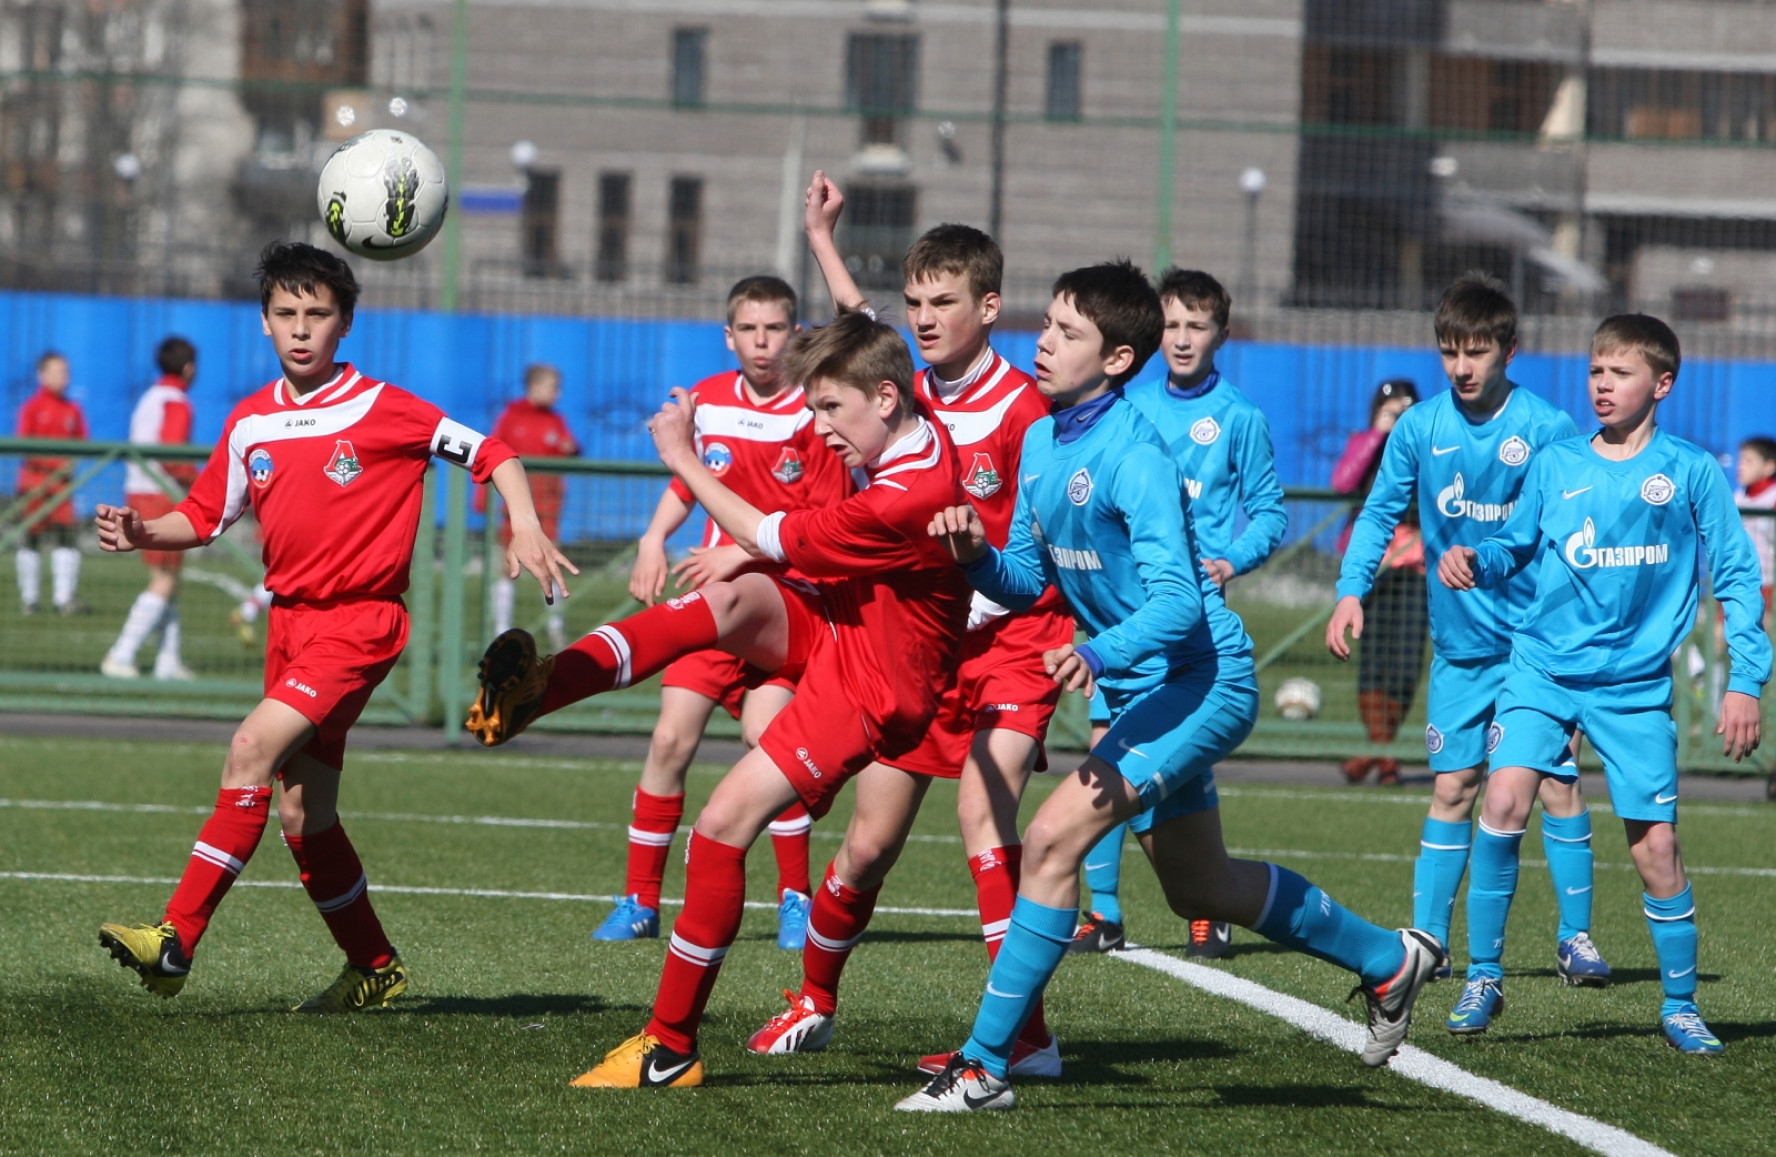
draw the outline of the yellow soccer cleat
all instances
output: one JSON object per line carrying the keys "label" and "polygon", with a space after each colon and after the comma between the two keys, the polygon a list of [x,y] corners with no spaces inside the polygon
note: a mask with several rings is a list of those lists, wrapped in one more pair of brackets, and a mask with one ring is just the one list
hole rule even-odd
{"label": "yellow soccer cleat", "polygon": [[317,1013],[361,1012],[386,1006],[407,990],[408,976],[397,954],[386,964],[376,969],[362,968],[347,963],[339,976],[327,989],[296,1006],[293,1011]]}
{"label": "yellow soccer cleat", "polygon": [[230,615],[230,624],[243,648],[251,650],[256,642],[256,633],[254,625],[248,621],[237,607]]}
{"label": "yellow soccer cleat", "polygon": [[189,975],[190,962],[184,953],[174,926],[168,921],[158,926],[141,925],[131,926],[107,923],[100,926],[99,942],[121,965],[138,973],[145,988],[163,998],[172,998],[181,991]]}
{"label": "yellow soccer cleat", "polygon": [[525,630],[514,628],[498,636],[488,647],[479,665],[480,689],[464,725],[484,746],[491,747],[503,744],[524,730],[538,716],[554,663],[554,656],[538,657],[534,638]]}
{"label": "yellow soccer cleat", "polygon": [[679,1054],[665,1047],[658,1038],[643,1032],[628,1039],[607,1054],[599,1065],[571,1082],[573,1088],[683,1088],[700,1086],[703,1082],[704,1072],[699,1053]]}

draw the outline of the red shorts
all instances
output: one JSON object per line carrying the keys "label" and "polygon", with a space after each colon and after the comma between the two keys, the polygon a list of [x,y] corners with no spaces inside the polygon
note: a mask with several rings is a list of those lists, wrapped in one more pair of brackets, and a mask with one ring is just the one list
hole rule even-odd
{"label": "red shorts", "polygon": [[[126,502],[145,522],[172,513],[177,503],[164,493],[126,495]],[[144,565],[177,571],[182,568],[184,551],[166,551],[144,550],[140,552]]]}
{"label": "red shorts", "polygon": [[793,680],[754,666],[726,652],[712,649],[691,654],[668,665],[662,675],[662,686],[686,689],[716,702],[734,719],[740,719],[745,693],[764,685],[777,686],[793,692],[796,685]]}
{"label": "red shorts", "polygon": [[400,598],[369,598],[318,605],[273,603],[268,613],[265,695],[295,709],[317,727],[317,734],[300,750],[328,767],[342,768],[347,736],[375,689],[395,666],[408,638],[408,614]]}
{"label": "red shorts", "polygon": [[1029,735],[1038,745],[1036,770],[1046,770],[1047,763],[1042,744],[1060,696],[1060,686],[1044,670],[1043,653],[1072,640],[1074,628],[1070,617],[1042,612],[1028,620],[1021,617],[1002,620],[999,625],[965,634],[956,683],[943,695],[938,714],[924,740],[912,751],[883,762],[909,773],[952,779],[960,777],[976,733],[995,728]]}

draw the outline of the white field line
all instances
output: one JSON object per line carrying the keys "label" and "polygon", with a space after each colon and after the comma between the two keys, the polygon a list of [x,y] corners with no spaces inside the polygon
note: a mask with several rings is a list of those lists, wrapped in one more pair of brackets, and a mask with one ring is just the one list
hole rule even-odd
{"label": "white field line", "polygon": [[[627,831],[627,825],[621,823],[493,816],[430,815],[406,813],[353,813],[350,818],[382,822],[598,831]],[[93,811],[133,814],[164,814],[208,816],[213,808],[181,805],[109,803],[104,801],[0,799],[0,809]],[[1249,858],[1284,858],[1399,863],[1414,863],[1416,856],[1398,853],[1373,853],[1229,847],[1231,854]],[[1688,874],[1776,878],[1776,868],[1686,865]],[[960,836],[915,834],[908,837],[908,842],[950,845],[960,845]],[[810,836],[825,840],[841,840],[844,833],[834,830],[814,830]],[[1600,862],[1596,865],[1605,869],[1634,871],[1632,863]],[[1526,858],[1519,861],[1523,867],[1545,868],[1546,861]],[[1124,856],[1142,855],[1138,843],[1125,846]],[[679,832],[688,835],[690,827],[681,825]]]}
{"label": "white field line", "polygon": [[[1405,1045],[1393,1059],[1388,1068],[1403,1077],[1476,1101],[1488,1108],[1572,1140],[1597,1152],[1622,1157],[1675,1157],[1670,1152],[1625,1131],[1556,1106],[1492,1080],[1474,1074],[1416,1047]],[[1154,969],[1217,996],[1224,997],[1283,1020],[1345,1051],[1360,1053],[1366,1033],[1363,1026],[1316,1005],[1229,974],[1148,949],[1134,948],[1109,954],[1110,958]]]}

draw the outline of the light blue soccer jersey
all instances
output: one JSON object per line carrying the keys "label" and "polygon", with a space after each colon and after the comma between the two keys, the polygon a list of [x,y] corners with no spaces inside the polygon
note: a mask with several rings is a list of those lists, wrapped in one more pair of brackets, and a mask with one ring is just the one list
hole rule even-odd
{"label": "light blue soccer jersey", "polygon": [[1503,528],[1477,546],[1476,580],[1492,589],[1526,576],[1534,582],[1534,597],[1514,637],[1513,659],[1563,682],[1592,686],[1668,676],[1671,656],[1694,627],[1699,594],[1698,551],[1706,561],[1713,591],[1724,607],[1731,672],[1728,689],[1756,696],[1771,674],[1771,645],[1761,626],[1760,568],[1721,469],[1709,452],[1657,429],[1648,445],[1631,459],[1616,462],[1598,455],[1587,436],[1561,441],[1538,454],[1516,510]]}
{"label": "light blue soccer jersey", "polygon": [[[1228,560],[1237,575],[1259,568],[1282,541],[1287,528],[1283,491],[1275,473],[1273,447],[1267,420],[1256,404],[1217,372],[1206,389],[1192,397],[1170,388],[1162,360],[1160,377],[1128,386],[1125,398],[1155,426],[1178,467],[1190,499],[1189,506],[1203,557]],[[1242,508],[1249,521],[1242,534],[1235,535],[1236,515]]]}
{"label": "light blue soccer jersey", "polygon": [[[1515,385],[1498,411],[1481,421],[1470,418],[1450,390],[1403,412],[1387,441],[1373,487],[1356,522],[1342,566],[1337,595],[1363,598],[1369,593],[1395,529],[1416,491],[1426,564],[1433,571],[1443,553],[1455,545],[1474,546],[1503,525],[1512,512],[1534,460],[1546,445],[1576,433],[1572,419],[1546,401]],[[1466,661],[1504,656],[1512,650],[1512,631],[1535,594],[1533,576],[1524,575],[1489,591],[1458,594],[1433,581],[1429,585],[1430,627],[1434,651],[1447,660]]]}
{"label": "light blue soccer jersey", "polygon": [[1078,437],[1063,443],[1053,416],[1032,423],[1025,435],[1016,505],[1007,545],[964,569],[971,583],[986,596],[1016,611],[1030,605],[1052,583],[1067,601],[1105,669],[1098,682],[1115,706],[1166,681],[1169,674],[1190,670],[1214,672],[1217,678],[1252,676],[1251,644],[1238,617],[1226,607],[1218,588],[1203,572],[1179,473],[1156,429],[1124,400],[1117,399]]}

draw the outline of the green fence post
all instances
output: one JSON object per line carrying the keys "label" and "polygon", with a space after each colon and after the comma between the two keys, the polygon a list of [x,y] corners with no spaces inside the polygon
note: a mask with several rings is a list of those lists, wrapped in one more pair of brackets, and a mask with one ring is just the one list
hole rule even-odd
{"label": "green fence post", "polygon": [[424,486],[421,515],[415,539],[409,594],[410,623],[407,710],[413,721],[423,723],[431,719],[431,679],[434,660],[434,644],[437,616],[434,600],[436,556],[435,512],[437,503],[437,472],[429,469]]}
{"label": "green fence post", "polygon": [[501,548],[499,529],[503,515],[503,503],[496,491],[489,487],[485,523],[482,538],[483,568],[480,629],[476,647],[482,647],[491,642],[491,627],[494,621],[492,600],[496,581],[504,576],[505,553]]}
{"label": "green fence post", "polygon": [[465,471],[453,469],[446,472],[446,512],[438,661],[439,694],[442,702],[445,743],[453,747],[461,743],[464,702],[462,679],[465,645],[464,639],[465,577],[463,573],[466,554],[467,475]]}

